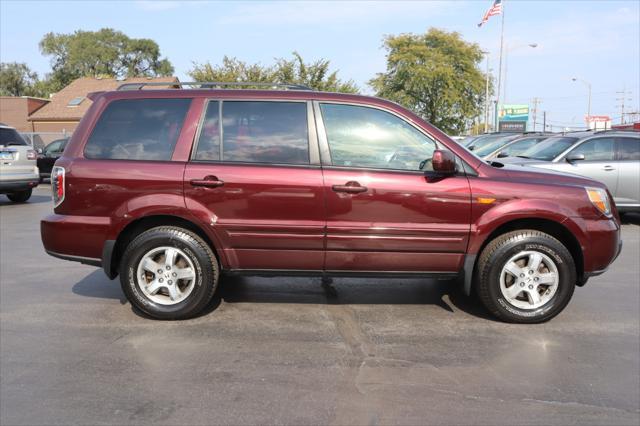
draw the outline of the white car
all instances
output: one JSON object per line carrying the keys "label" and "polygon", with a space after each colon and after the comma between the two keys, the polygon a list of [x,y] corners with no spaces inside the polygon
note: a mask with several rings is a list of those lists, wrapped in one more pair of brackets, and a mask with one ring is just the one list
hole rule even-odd
{"label": "white car", "polygon": [[6,194],[9,199],[14,202],[25,202],[31,197],[32,189],[38,185],[39,181],[39,173],[36,161],[37,159],[37,153],[14,128],[0,124],[0,194]]}

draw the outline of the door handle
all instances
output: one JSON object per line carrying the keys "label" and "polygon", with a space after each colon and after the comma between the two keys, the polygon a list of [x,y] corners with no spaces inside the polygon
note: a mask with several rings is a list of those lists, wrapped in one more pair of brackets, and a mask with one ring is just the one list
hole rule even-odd
{"label": "door handle", "polygon": [[218,179],[216,176],[209,175],[202,179],[196,179],[190,180],[190,185],[197,187],[202,187],[215,188],[220,187],[224,185],[224,181]]}
{"label": "door handle", "polygon": [[338,192],[342,192],[349,193],[353,194],[367,192],[368,188],[364,186],[361,186],[358,182],[354,181],[350,181],[343,185],[333,185],[332,187],[333,191]]}
{"label": "door handle", "polygon": [[613,166],[609,165],[605,165],[603,168],[603,170],[608,171],[612,171],[616,169]]}

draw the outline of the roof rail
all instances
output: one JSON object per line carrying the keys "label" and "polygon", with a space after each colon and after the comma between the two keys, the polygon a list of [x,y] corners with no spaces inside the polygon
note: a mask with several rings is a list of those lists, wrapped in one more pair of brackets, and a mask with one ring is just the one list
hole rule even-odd
{"label": "roof rail", "polygon": [[132,90],[139,90],[149,86],[159,86],[178,87],[179,89],[183,89],[187,86],[194,89],[218,89],[229,86],[230,87],[255,87],[290,90],[314,90],[309,87],[304,85],[296,84],[271,83],[265,82],[141,82],[139,83],[126,83],[119,86],[117,90],[119,91]]}
{"label": "roof rail", "polygon": [[627,132],[638,133],[638,130],[630,129],[606,129],[602,130],[598,130],[593,132],[596,133],[600,133],[619,132]]}

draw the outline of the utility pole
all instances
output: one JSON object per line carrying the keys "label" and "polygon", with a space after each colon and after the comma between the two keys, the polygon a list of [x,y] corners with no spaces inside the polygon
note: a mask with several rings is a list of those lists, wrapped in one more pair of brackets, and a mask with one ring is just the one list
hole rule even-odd
{"label": "utility pole", "polygon": [[543,111],[543,132],[546,132],[546,111]]}
{"label": "utility pole", "polygon": [[621,103],[615,107],[620,107],[620,124],[624,124],[625,122],[624,118],[625,114],[625,100],[632,101],[631,97],[627,98],[627,95],[631,96],[631,92],[627,92],[626,87],[625,88],[624,86],[622,91],[617,91],[616,94],[621,96],[616,98],[616,101]]}
{"label": "utility pole", "polygon": [[494,132],[499,128],[499,108],[501,91],[502,75],[503,50],[504,48],[504,35],[505,13],[505,1],[502,2],[501,21],[500,51],[499,56],[499,63],[497,91],[495,108],[494,125],[495,125]]}
{"label": "utility pole", "polygon": [[536,131],[537,117],[537,112],[538,104],[543,102],[539,99],[540,98],[534,97],[532,101],[533,105],[533,129],[534,133]]}

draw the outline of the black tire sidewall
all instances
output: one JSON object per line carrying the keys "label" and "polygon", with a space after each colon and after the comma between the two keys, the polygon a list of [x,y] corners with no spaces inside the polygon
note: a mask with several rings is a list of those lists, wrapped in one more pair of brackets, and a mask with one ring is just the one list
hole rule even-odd
{"label": "black tire sidewall", "polygon": [[[522,238],[504,245],[496,250],[489,259],[490,266],[487,289],[490,298],[495,304],[501,315],[512,321],[521,322],[540,322],[557,315],[568,303],[573,293],[576,280],[575,268],[573,260],[567,249],[554,239],[537,236],[524,236]],[[559,275],[558,289],[552,298],[544,305],[536,309],[526,310],[515,307],[506,300],[500,289],[500,275],[505,264],[510,258],[523,251],[537,251],[547,255],[555,262]]]}
{"label": "black tire sidewall", "polygon": [[13,202],[25,202],[31,197],[32,193],[32,189],[28,189],[26,190],[18,191],[16,192],[7,194],[7,197]]}
{"label": "black tire sidewall", "polygon": [[[164,230],[152,230],[134,241],[124,254],[120,272],[122,288],[129,300],[138,308],[147,314],[158,319],[178,319],[187,318],[197,314],[208,301],[208,295],[210,291],[210,286],[215,286],[217,278],[214,273],[215,265],[212,265],[209,255],[199,246],[195,240],[183,233]],[[190,259],[194,266],[196,274],[195,286],[190,295],[184,300],[174,305],[164,305],[156,303],[146,297],[140,288],[136,278],[138,265],[146,253],[159,246],[169,246],[177,248],[184,252]]]}

